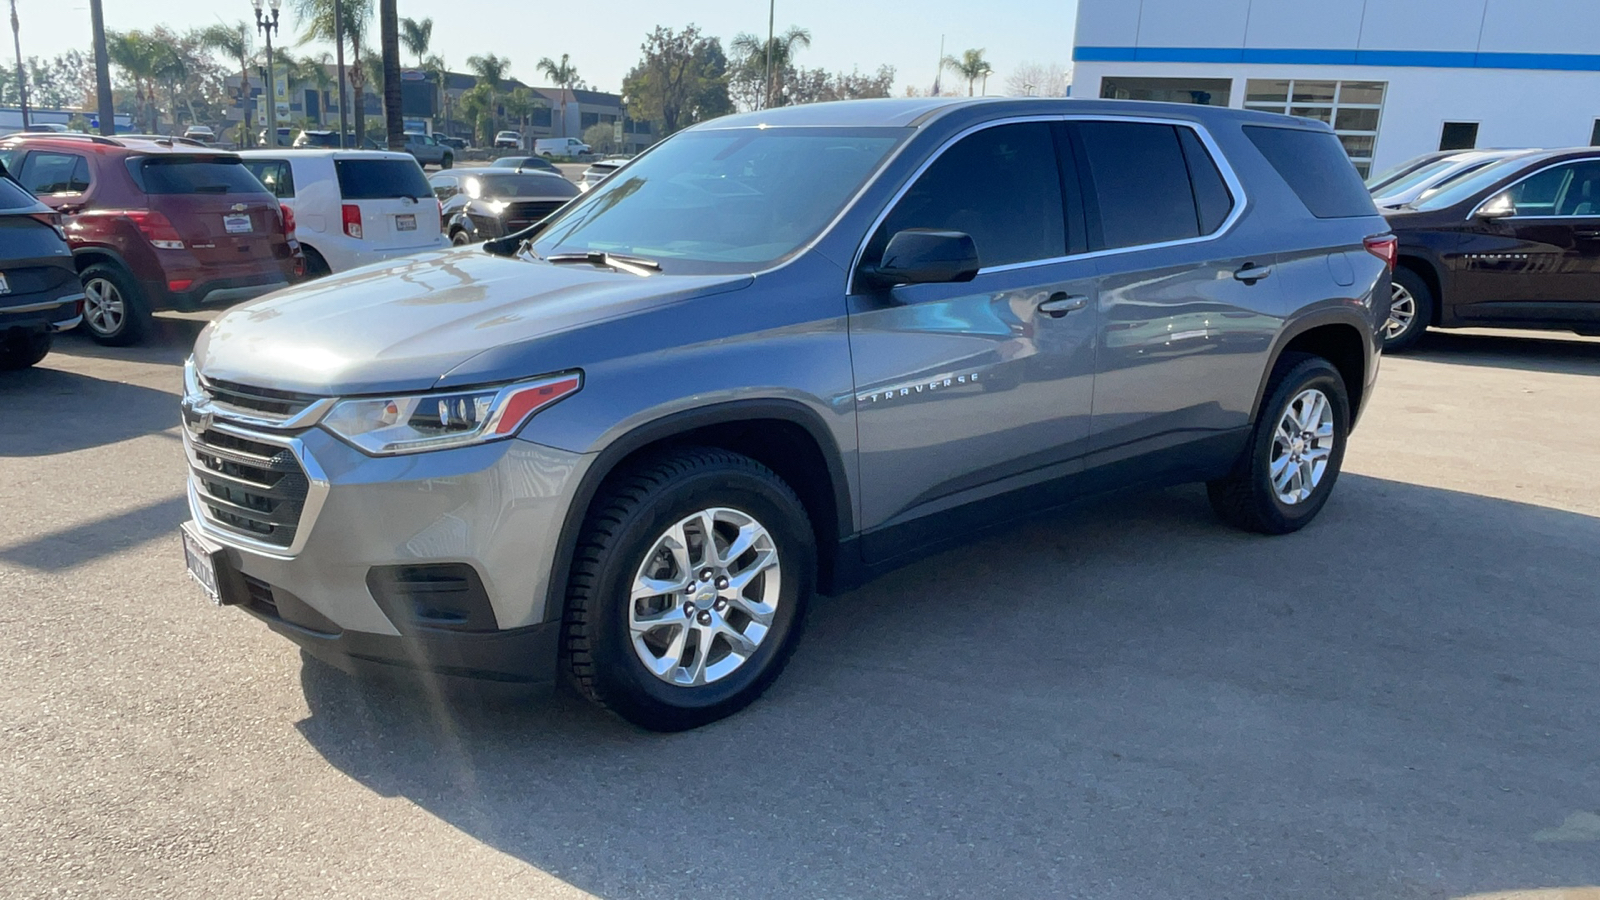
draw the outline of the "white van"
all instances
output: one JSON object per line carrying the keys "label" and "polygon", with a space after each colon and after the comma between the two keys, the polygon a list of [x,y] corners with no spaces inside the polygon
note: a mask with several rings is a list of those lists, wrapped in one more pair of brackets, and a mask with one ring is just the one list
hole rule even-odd
{"label": "white van", "polygon": [[304,252],[308,276],[331,274],[405,254],[450,246],[440,227],[440,208],[417,160],[407,153],[354,150],[241,151],[246,167],[294,213],[296,236]]}
{"label": "white van", "polygon": [[592,152],[590,146],[578,139],[569,137],[561,138],[538,139],[534,142],[533,153],[546,157],[574,157]]}

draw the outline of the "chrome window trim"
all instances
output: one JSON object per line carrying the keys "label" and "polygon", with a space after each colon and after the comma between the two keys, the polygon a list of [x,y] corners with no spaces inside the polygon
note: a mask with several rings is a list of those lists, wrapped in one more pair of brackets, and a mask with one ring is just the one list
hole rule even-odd
{"label": "chrome window trim", "polygon": [[1095,259],[1119,254],[1195,244],[1216,240],[1228,234],[1242,217],[1249,203],[1247,194],[1230,162],[1206,127],[1197,122],[1166,117],[1063,113],[1011,117],[978,123],[960,131],[940,145],[905,181],[875,218],[858,245],[850,266],[847,283],[847,295],[855,295],[855,282],[867,245],[895,207],[926,170],[956,143],[974,133],[996,126],[1036,122],[1131,122],[1186,127],[1192,130],[1210,155],[1235,202],[1228,217],[1210,233],[1191,238],[1113,248],[980,268],[978,275],[1024,269],[1079,260]]}
{"label": "chrome window trim", "polygon": [[180,428],[182,442],[189,465],[187,490],[192,519],[205,535],[225,545],[281,560],[293,559],[302,552],[331,490],[331,484],[325,472],[298,438],[263,433],[214,421],[211,430],[253,441],[286,448],[294,455],[305,473],[309,484],[293,542],[287,547],[256,540],[217,527],[205,513],[199,491],[197,473],[201,468],[193,444],[191,432],[186,421]]}
{"label": "chrome window trim", "polygon": [[[1525,181],[1552,169],[1584,163],[1600,163],[1600,153],[1594,156],[1571,158],[1551,163],[1521,176],[1499,188],[1493,190],[1472,208],[1465,220],[1470,221],[1476,218],[1479,211],[1492,200],[1502,194],[1511,190]],[[1577,219],[1600,218],[1600,212],[1593,215],[1551,215],[1537,216],[1531,215],[1523,216],[1515,215],[1498,217],[1496,221],[1535,219]]]}

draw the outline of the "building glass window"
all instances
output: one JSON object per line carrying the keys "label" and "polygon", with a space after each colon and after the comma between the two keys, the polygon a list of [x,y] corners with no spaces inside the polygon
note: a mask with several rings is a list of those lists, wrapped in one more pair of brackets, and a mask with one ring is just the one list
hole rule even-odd
{"label": "building glass window", "polygon": [[1332,126],[1356,168],[1364,178],[1369,174],[1379,126],[1386,83],[1382,82],[1275,79],[1249,79],[1246,84],[1245,108],[1296,116],[1323,122]]}
{"label": "building glass window", "polygon": [[1225,107],[1230,105],[1232,81],[1228,79],[1172,78],[1144,78],[1113,76],[1102,78],[1100,97],[1105,99],[1141,100],[1184,103]]}
{"label": "building glass window", "polygon": [[1473,122],[1445,122],[1442,128],[1439,149],[1442,151],[1475,149],[1479,127],[1479,123]]}

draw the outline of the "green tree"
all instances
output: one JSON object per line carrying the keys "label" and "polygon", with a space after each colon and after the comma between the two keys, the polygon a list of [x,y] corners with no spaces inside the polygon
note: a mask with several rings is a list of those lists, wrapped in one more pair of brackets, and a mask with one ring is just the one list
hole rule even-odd
{"label": "green tree", "polygon": [[991,65],[984,57],[984,48],[964,50],[960,58],[948,56],[941,62],[945,68],[966,79],[969,89],[969,96],[974,95],[974,83],[983,78],[985,92],[987,77],[994,72]]}
{"label": "green tree", "polygon": [[474,140],[481,146],[491,146],[496,128],[495,117],[493,113],[494,93],[488,82],[482,81],[463,93],[459,102],[459,112],[471,127],[475,136]]}
{"label": "green tree", "polygon": [[884,65],[871,75],[853,69],[850,73],[831,73],[823,69],[796,69],[789,78],[783,100],[787,104],[792,104],[886,97],[891,96],[895,75],[895,67]]}
{"label": "green tree", "polygon": [[598,123],[584,130],[582,140],[589,145],[594,153],[605,155],[617,152],[618,148],[615,138],[615,129],[612,124]]}
{"label": "green tree", "polygon": [[[769,42],[749,33],[741,33],[734,38],[730,46],[736,61],[734,80],[739,83],[742,99],[753,104],[751,108],[760,109],[783,104],[784,86],[793,73],[794,58],[798,49],[810,47],[811,32],[797,26],[792,26],[783,33],[775,36]],[[768,81],[769,63],[771,75],[770,85]]]}
{"label": "green tree", "polygon": [[537,70],[562,91],[560,120],[561,124],[560,134],[566,135],[568,96],[573,87],[581,83],[576,68],[570,64],[569,54],[562,54],[559,63],[549,57],[541,58],[537,64]]}
{"label": "green tree", "polygon": [[431,45],[431,38],[434,24],[432,18],[424,18],[419,21],[408,17],[400,19],[400,39],[406,49],[417,57],[419,68],[426,68],[426,57]]}
{"label": "green tree", "polygon": [[504,96],[501,105],[508,118],[517,120],[518,124],[525,129],[534,110],[542,107],[543,103],[540,97],[527,87],[518,87]]}
{"label": "green tree", "polygon": [[439,103],[438,107],[443,113],[445,125],[444,132],[449,133],[449,125],[452,120],[451,99],[448,89],[449,68],[445,60],[440,54],[427,57],[423,64],[423,68],[434,77],[439,96]]}
{"label": "green tree", "polygon": [[240,96],[242,118],[238,142],[241,147],[250,147],[254,139],[254,129],[249,105],[251,60],[253,56],[253,41],[251,28],[241,21],[233,25],[219,24],[211,26],[202,32],[200,38],[205,47],[219,52],[238,64],[241,75]]}
{"label": "green tree", "polygon": [[[347,60],[346,77],[351,90],[355,134],[364,134],[364,93],[368,78],[362,64],[365,54],[365,39],[373,14],[372,0],[291,0],[295,13],[297,26],[302,27],[301,46],[317,40],[332,44],[347,43],[351,53]],[[335,34],[335,4],[337,2],[343,31]]]}
{"label": "green tree", "polygon": [[491,145],[493,140],[493,131],[498,128],[498,118],[497,95],[510,66],[508,59],[491,54],[470,56],[467,60],[467,66],[476,76],[479,84],[487,87],[485,98],[485,108],[490,121],[485,145]]}
{"label": "green tree", "polygon": [[111,63],[119,68],[133,86],[135,119],[141,123],[141,130],[153,133],[156,129],[155,84],[160,75],[166,54],[160,44],[142,32],[136,30],[125,32],[107,32],[107,54]]}
{"label": "green tree", "polygon": [[656,122],[662,136],[669,135],[685,127],[733,111],[728,91],[727,59],[717,38],[703,36],[699,28],[692,24],[678,32],[658,25],[641,46],[643,57],[623,80],[623,92],[626,104],[634,117]]}

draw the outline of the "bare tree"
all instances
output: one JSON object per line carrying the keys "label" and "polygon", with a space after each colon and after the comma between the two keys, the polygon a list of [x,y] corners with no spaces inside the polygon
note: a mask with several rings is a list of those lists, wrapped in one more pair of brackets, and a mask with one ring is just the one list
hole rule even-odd
{"label": "bare tree", "polygon": [[1029,61],[1018,64],[1005,79],[1005,92],[1011,96],[1066,97],[1071,81],[1071,69],[1058,63],[1043,63]]}

